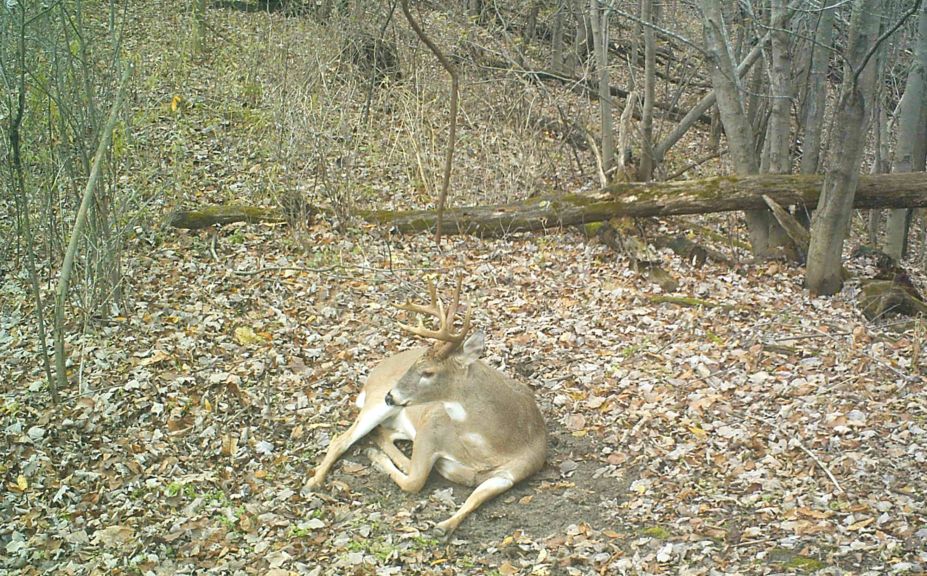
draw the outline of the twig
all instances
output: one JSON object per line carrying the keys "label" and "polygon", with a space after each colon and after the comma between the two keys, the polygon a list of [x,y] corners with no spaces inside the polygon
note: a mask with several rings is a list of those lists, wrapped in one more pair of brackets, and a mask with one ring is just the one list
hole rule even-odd
{"label": "twig", "polygon": [[837,480],[825,464],[796,438],[793,438],[799,448],[807,454],[824,472],[833,484],[839,493],[846,494],[845,490],[842,488]]}
{"label": "twig", "polygon": [[219,258],[216,250],[218,233],[214,230],[211,235],[209,246],[210,253],[214,260],[218,262]]}
{"label": "twig", "polygon": [[234,274],[242,276],[253,276],[271,272],[292,271],[323,274],[339,270],[358,270],[370,273],[393,273],[398,271],[421,272],[446,272],[448,269],[444,267],[432,267],[378,268],[356,265],[333,265],[333,266],[318,268],[294,266],[271,266],[250,270],[232,270]]}
{"label": "twig", "polygon": [[821,468],[833,484],[839,493],[846,494],[846,491],[842,488],[837,480],[824,463],[818,458],[796,437],[790,434],[778,424],[769,421],[754,414],[747,412],[745,415],[749,418],[776,429],[781,434],[789,437],[790,441],[794,441],[796,445],[812,459],[817,466]]}
{"label": "twig", "polygon": [[759,544],[763,544],[777,541],[779,538],[766,538],[762,539],[758,539],[740,542],[732,546],[735,548],[745,547]]}
{"label": "twig", "polygon": [[120,113],[127,90],[126,89],[133,67],[129,65],[123,71],[107,121],[102,130],[78,211],[71,230],[71,234],[62,264],[55,298],[54,331],[56,375],[58,389],[64,389],[68,385],[64,344],[64,313],[71,275],[89,210],[105,159],[113,138],[113,132]]}
{"label": "twig", "polygon": [[407,0],[401,0],[401,8],[408,22],[422,42],[427,46],[440,62],[451,78],[450,101],[450,122],[446,152],[443,179],[438,201],[435,234],[435,242],[440,245],[444,212],[452,167],[456,138],[459,83],[457,71],[453,64],[427,35],[412,15]]}

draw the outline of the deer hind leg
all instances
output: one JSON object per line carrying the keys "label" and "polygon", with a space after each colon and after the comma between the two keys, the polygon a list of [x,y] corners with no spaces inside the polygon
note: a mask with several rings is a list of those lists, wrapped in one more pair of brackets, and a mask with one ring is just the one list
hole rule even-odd
{"label": "deer hind leg", "polygon": [[386,454],[396,467],[400,469],[404,474],[408,474],[411,466],[411,461],[395,444],[395,440],[407,439],[405,435],[397,433],[381,426],[376,429],[375,433],[374,440],[378,447]]}
{"label": "deer hind leg", "polygon": [[435,532],[445,538],[449,537],[466,517],[485,502],[510,489],[515,484],[510,473],[503,473],[486,480],[479,484],[456,513],[446,520],[436,525]]}
{"label": "deer hind leg", "polygon": [[317,488],[322,484],[326,476],[340,456],[359,440],[365,436],[378,425],[395,413],[397,409],[381,402],[365,404],[357,418],[347,431],[333,439],[323,460],[316,468],[314,475],[306,484],[310,489]]}
{"label": "deer hind leg", "polygon": [[371,460],[380,470],[389,475],[403,491],[414,493],[420,491],[425,484],[438,456],[436,450],[434,439],[429,434],[419,431],[413,444],[411,459],[408,464],[407,473],[400,470],[394,462],[385,453],[373,448],[369,449],[367,453]]}

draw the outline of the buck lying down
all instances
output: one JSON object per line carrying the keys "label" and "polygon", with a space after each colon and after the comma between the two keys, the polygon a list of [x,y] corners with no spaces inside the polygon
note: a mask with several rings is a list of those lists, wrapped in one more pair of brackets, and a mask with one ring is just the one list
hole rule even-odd
{"label": "buck lying down", "polygon": [[[336,461],[349,447],[372,431],[378,448],[369,449],[368,454],[377,467],[390,476],[404,491],[417,492],[424,486],[433,467],[448,480],[476,488],[457,512],[435,527],[440,535],[449,536],[474,509],[539,470],[545,462],[547,438],[545,425],[532,393],[528,387],[509,378],[480,360],[484,347],[484,335],[478,331],[464,340],[469,327],[469,309],[461,329],[455,333],[452,327],[459,300],[459,284],[454,302],[446,313],[432,286],[432,305],[428,307],[406,304],[403,309],[437,316],[442,327],[438,330],[428,330],[422,325],[404,328],[418,335],[439,340],[435,349],[420,348],[403,352],[384,360],[372,370],[357,400],[361,412],[349,429],[334,439],[309,484],[311,488],[319,487]],[[413,441],[410,459],[394,443],[399,440]]]}

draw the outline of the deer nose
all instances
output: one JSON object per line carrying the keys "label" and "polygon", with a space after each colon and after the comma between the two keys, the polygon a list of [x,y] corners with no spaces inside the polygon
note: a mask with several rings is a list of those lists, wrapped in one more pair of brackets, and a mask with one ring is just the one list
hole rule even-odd
{"label": "deer nose", "polygon": [[386,405],[391,406],[395,406],[395,404],[394,400],[392,396],[392,392],[391,391],[386,394],[384,401],[385,400]]}

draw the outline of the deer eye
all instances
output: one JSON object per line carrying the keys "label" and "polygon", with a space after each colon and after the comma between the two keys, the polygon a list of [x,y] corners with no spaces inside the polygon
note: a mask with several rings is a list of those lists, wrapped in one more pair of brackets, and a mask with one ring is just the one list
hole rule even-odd
{"label": "deer eye", "polygon": [[422,377],[428,379],[432,378],[435,374],[434,371],[428,370],[422,372]]}

